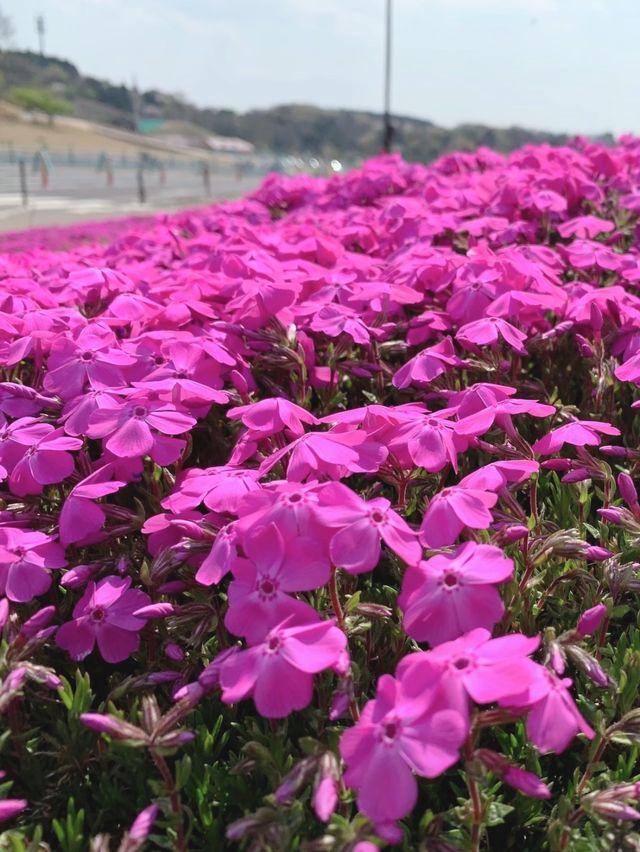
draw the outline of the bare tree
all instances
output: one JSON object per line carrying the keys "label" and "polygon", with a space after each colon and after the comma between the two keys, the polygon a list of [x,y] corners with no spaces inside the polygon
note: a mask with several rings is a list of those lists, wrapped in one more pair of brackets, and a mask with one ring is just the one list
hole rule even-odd
{"label": "bare tree", "polygon": [[0,48],[9,46],[14,34],[14,27],[11,18],[3,13],[2,7],[0,7]]}

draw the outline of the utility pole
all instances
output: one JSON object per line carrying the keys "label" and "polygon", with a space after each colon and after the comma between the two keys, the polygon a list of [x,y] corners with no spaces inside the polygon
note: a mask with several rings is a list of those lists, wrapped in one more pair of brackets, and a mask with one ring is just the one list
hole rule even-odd
{"label": "utility pole", "polygon": [[39,52],[41,56],[44,56],[44,48],[45,26],[45,21],[43,15],[38,15],[36,19],[36,29],[38,34],[39,44]]}
{"label": "utility pole", "polygon": [[131,90],[131,101],[134,130],[135,132],[139,132],[139,128],[141,115],[141,100],[136,78],[134,75],[133,80],[133,84]]}
{"label": "utility pole", "polygon": [[391,68],[392,46],[392,0],[385,0],[386,6],[385,31],[385,59],[384,82],[384,117],[383,140],[383,152],[388,154],[391,150],[394,130],[392,125],[390,108],[391,90]]}

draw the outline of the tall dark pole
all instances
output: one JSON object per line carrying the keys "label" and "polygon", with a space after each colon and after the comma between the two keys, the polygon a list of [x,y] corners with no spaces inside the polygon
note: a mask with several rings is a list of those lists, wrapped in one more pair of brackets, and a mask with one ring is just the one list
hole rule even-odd
{"label": "tall dark pole", "polygon": [[391,92],[391,54],[392,32],[392,0],[386,0],[385,45],[385,62],[384,85],[384,119],[383,142],[383,152],[389,153],[392,147],[393,129],[391,118],[390,106]]}
{"label": "tall dark pole", "polygon": [[45,55],[44,54],[44,48],[45,26],[45,21],[43,15],[38,15],[36,19],[36,27],[38,35],[39,43],[39,51],[41,56]]}

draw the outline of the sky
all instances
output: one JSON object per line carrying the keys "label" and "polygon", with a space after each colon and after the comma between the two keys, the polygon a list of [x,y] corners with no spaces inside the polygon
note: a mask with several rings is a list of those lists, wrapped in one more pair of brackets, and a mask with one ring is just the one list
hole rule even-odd
{"label": "sky", "polygon": [[[200,106],[227,107],[242,111],[292,102],[379,111],[383,110],[384,0],[0,0],[2,11],[13,19],[16,49],[37,49],[35,17],[42,13],[46,23],[46,53],[73,61],[83,73],[117,82],[181,94]],[[640,0],[393,0],[392,110],[397,114],[424,118],[448,127],[467,122],[581,133],[640,131]]]}

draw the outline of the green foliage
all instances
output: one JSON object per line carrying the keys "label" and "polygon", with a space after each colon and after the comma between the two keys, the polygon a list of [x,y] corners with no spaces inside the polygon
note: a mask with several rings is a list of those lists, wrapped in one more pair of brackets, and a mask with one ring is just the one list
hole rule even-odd
{"label": "green foliage", "polygon": [[43,89],[24,87],[13,87],[8,94],[8,99],[13,103],[30,111],[37,111],[42,112],[51,117],[58,115],[68,115],[74,112],[73,106],[67,101],[58,97]]}

